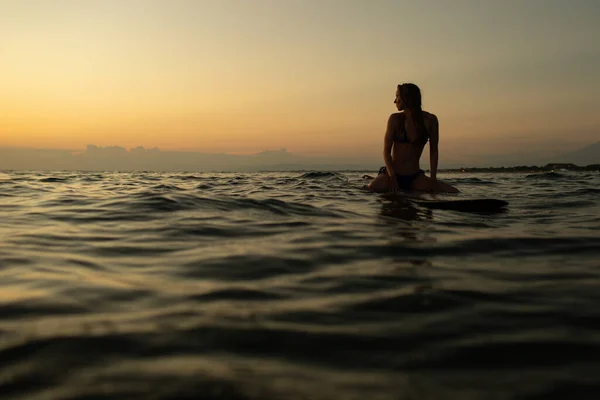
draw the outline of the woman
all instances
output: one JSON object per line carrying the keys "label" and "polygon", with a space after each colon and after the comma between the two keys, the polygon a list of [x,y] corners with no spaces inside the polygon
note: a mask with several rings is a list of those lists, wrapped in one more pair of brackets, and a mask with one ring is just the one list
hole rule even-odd
{"label": "woman", "polygon": [[[412,83],[398,85],[394,102],[399,112],[391,115],[388,121],[384,141],[384,149],[383,153],[385,166],[380,168],[378,175],[368,186],[369,190],[377,192],[395,191],[399,189],[435,192],[457,193],[458,189],[437,179],[438,159],[438,121],[436,115],[421,110],[421,96],[420,89]],[[430,144],[430,164],[431,176],[427,177],[420,168],[419,161],[427,140]]]}

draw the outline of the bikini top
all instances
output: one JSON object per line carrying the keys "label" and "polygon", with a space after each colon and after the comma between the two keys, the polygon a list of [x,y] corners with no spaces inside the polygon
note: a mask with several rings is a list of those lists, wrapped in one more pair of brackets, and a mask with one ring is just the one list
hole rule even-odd
{"label": "bikini top", "polygon": [[428,140],[428,134],[424,135],[419,135],[419,137],[413,142],[410,141],[405,127],[406,123],[406,118],[405,116],[402,117],[400,133],[397,129],[394,131],[393,138],[394,142],[412,144],[421,142],[426,143]]}

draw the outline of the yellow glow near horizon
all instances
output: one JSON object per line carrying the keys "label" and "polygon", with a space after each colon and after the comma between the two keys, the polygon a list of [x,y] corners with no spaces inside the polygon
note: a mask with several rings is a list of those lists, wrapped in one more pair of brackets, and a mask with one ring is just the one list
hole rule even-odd
{"label": "yellow glow near horizon", "polygon": [[386,119],[394,109],[392,102],[396,83],[412,81],[422,87],[425,107],[440,117],[442,149],[469,152],[519,149],[519,141],[509,139],[526,134],[528,143],[555,141],[553,146],[575,146],[600,140],[600,123],[596,115],[600,54],[593,43],[600,30],[593,17],[600,7],[595,1],[568,5],[553,1],[533,0],[525,4],[490,2],[422,3],[379,0],[369,1],[208,1],[22,1],[0,0],[0,147],[11,146],[82,149],[88,144],[218,152],[245,153],[284,147],[295,153],[379,156]]}

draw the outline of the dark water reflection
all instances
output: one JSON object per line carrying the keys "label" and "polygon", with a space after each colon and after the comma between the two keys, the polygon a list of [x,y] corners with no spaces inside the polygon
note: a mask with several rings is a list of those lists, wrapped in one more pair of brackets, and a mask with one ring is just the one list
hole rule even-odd
{"label": "dark water reflection", "polygon": [[427,208],[416,203],[365,192],[361,173],[263,173],[257,174],[0,172],[0,399],[528,399],[597,398],[600,345],[598,331],[600,230],[599,175],[590,173],[582,175],[450,175],[442,177],[462,190],[462,197],[500,198],[511,203],[502,213],[468,213]]}

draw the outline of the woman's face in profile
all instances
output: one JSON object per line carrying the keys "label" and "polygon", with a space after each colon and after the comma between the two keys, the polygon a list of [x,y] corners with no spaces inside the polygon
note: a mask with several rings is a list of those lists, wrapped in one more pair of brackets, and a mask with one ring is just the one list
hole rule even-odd
{"label": "woman's face in profile", "polygon": [[394,102],[395,103],[398,110],[401,111],[402,111],[404,107],[402,99],[400,93],[400,88],[398,87],[396,91],[396,96]]}

